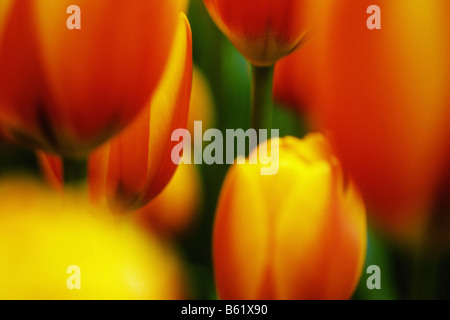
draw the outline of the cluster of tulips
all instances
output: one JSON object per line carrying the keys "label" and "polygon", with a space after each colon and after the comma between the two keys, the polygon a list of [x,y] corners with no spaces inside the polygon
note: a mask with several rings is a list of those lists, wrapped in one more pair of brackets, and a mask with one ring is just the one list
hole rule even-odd
{"label": "cluster of tulips", "polygon": [[[334,0],[206,0],[202,2],[217,26],[248,62],[252,72],[251,128],[271,129],[273,99],[294,111],[295,117],[307,118],[311,132],[302,139],[289,136],[267,140],[247,155],[248,163],[232,165],[223,181],[213,227],[212,252],[215,284],[219,299],[350,299],[361,277],[367,248],[367,218],[387,234],[415,246],[434,238],[433,245],[447,244],[450,202],[450,100],[447,87],[450,83],[450,25],[444,14],[449,7],[448,0],[376,0],[383,13],[382,30],[368,30],[366,10],[374,1]],[[0,135],[3,140],[35,151],[45,182],[10,176],[0,182],[0,298],[53,299],[176,299],[190,297],[186,272],[172,245],[163,240],[188,226],[202,201],[202,182],[196,165],[177,164],[172,160],[173,131],[182,127],[192,131],[194,120],[202,120],[204,130],[214,125],[214,113],[208,81],[193,64],[193,36],[187,15],[187,0],[0,0]],[[268,160],[261,157],[260,148],[275,144],[279,150],[279,172],[266,177],[259,173]],[[66,8],[75,3],[82,9],[82,30],[66,29]],[[72,265],[80,266],[82,281],[79,291],[66,288],[67,267]]]}

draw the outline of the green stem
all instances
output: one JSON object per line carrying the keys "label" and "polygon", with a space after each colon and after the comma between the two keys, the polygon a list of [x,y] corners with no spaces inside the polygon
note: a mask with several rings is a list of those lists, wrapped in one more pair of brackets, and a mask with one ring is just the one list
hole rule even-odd
{"label": "green stem", "polygon": [[82,185],[86,182],[87,178],[87,158],[76,159],[68,158],[63,158],[63,171],[64,185],[67,187],[78,187]]}
{"label": "green stem", "polygon": [[252,87],[251,96],[252,114],[251,118],[252,120],[251,127],[257,131],[259,137],[259,129],[265,129],[270,130],[272,127],[272,116],[273,110],[272,93],[273,85],[274,65],[270,66],[258,66],[252,65]]}

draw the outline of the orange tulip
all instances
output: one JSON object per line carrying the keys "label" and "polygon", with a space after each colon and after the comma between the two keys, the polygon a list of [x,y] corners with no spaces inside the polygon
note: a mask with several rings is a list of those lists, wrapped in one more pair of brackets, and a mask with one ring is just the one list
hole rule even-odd
{"label": "orange tulip", "polygon": [[[192,223],[201,208],[203,197],[203,187],[199,167],[183,163],[179,165],[172,179],[162,192],[148,204],[137,212],[137,218],[139,222],[153,230],[165,235],[170,234],[180,233],[186,230]],[[194,67],[193,72],[192,91],[191,95],[187,128],[190,132],[191,136],[194,136],[194,121],[202,121],[203,131],[213,127],[215,120],[214,104],[212,98],[211,90],[206,78],[198,68]],[[192,150],[191,155],[195,154]]]}
{"label": "orange tulip", "polygon": [[71,157],[84,155],[117,133],[135,118],[155,90],[165,66],[175,32],[177,15],[179,11],[180,1],[140,0],[133,1],[121,0],[79,0],[75,2],[81,9],[81,30],[70,30],[65,26],[69,16],[66,11],[74,2],[69,0],[25,0],[12,2],[7,13],[3,12],[0,16],[0,117],[16,140],[33,147]]}
{"label": "orange tulip", "polygon": [[[135,121],[116,137],[93,152],[89,157],[88,172],[91,199],[96,203],[101,202],[105,197],[113,211],[125,211],[132,210],[142,207],[161,192],[170,180],[175,171],[177,165],[172,162],[171,155],[173,147],[179,143],[171,140],[172,131],[179,128],[186,128],[187,123],[192,80],[192,40],[189,22],[184,14],[180,14],[178,27],[168,65],[159,86],[152,99]],[[47,179],[54,185],[61,184],[62,178],[61,160],[39,152],[40,161]]]}
{"label": "orange tulip", "polygon": [[[352,182],[344,176],[338,161],[330,152],[330,147],[322,135],[313,133],[302,140],[290,137],[268,142],[279,144],[279,170],[276,175],[266,176],[260,175],[261,159],[258,165],[234,165],[228,174],[223,185],[217,210],[214,230],[213,249],[215,277],[219,295],[223,299],[346,299],[350,298],[359,280],[365,256],[366,246],[366,225],[364,204]],[[257,157],[255,152],[249,157]]]}
{"label": "orange tulip", "polygon": [[273,65],[279,59],[296,49],[306,34],[310,26],[312,4],[316,0],[203,0],[212,18],[224,34],[228,37],[238,50],[243,55],[254,65],[263,66]]}
{"label": "orange tulip", "polygon": [[429,210],[444,164],[443,157],[448,147],[450,110],[448,91],[450,63],[449,52],[450,25],[444,13],[450,9],[449,1],[403,0],[396,1],[380,0],[376,2],[382,9],[382,30],[369,30],[366,26],[367,16],[362,15],[373,2],[368,0],[360,1],[329,1],[324,39],[327,49],[321,74],[322,84],[319,113],[325,128],[332,132],[332,143],[344,166],[354,178],[369,205],[373,207],[377,222],[392,230],[398,231],[402,229],[415,230],[422,222]]}

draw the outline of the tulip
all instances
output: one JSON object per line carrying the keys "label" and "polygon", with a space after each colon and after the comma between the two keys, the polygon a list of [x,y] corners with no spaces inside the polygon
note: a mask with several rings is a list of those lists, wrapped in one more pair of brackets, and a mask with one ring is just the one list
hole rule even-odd
{"label": "tulip", "polygon": [[[179,142],[170,140],[173,130],[186,127],[187,123],[192,80],[192,38],[189,22],[184,14],[180,14],[178,27],[168,65],[160,84],[154,96],[135,121],[116,137],[93,152],[89,157],[88,172],[90,195],[93,203],[101,203],[105,198],[113,211],[120,212],[135,210],[145,205],[162,191],[173,175],[177,166],[172,160],[171,153],[173,148]],[[62,164],[60,159],[44,154],[38,153],[46,178],[54,185],[54,181],[61,183]]]}
{"label": "tulip", "polygon": [[224,34],[228,37],[238,50],[242,54],[254,65],[263,66],[273,65],[277,60],[295,50],[305,36],[310,26],[311,4],[315,1],[307,0],[203,0],[212,18]]}
{"label": "tulip", "polygon": [[[168,235],[179,234],[187,230],[192,224],[202,206],[203,194],[203,188],[200,171],[196,165],[181,163],[177,169],[172,179],[162,192],[157,196],[148,204],[139,210],[136,215],[138,221],[145,226],[152,230],[156,230],[159,234]],[[192,136],[194,136],[194,121],[201,121],[203,130],[206,130],[213,127],[215,122],[215,116],[214,107],[211,90],[208,81],[201,71],[197,67],[193,67],[193,74],[192,89],[190,103],[187,128]],[[191,151],[192,156],[195,151]]]}
{"label": "tulip", "polygon": [[196,165],[181,163],[177,169],[172,179],[162,192],[148,204],[137,211],[136,218],[139,223],[156,232],[164,236],[180,234],[187,230],[192,223],[201,207],[202,193],[202,187],[199,169]]}
{"label": "tulip", "polygon": [[156,88],[165,66],[174,36],[180,1],[140,0],[133,1],[121,0],[78,0],[77,4],[81,9],[81,30],[70,30],[65,26],[69,15],[65,12],[74,1],[66,0],[25,0],[11,2],[7,13],[3,12],[0,17],[0,32],[3,28],[0,40],[0,119],[18,142],[71,158],[83,156],[117,133],[133,120],[142,109]]}
{"label": "tulip", "polygon": [[449,51],[450,24],[443,12],[449,12],[449,1],[407,0],[392,1],[381,0],[376,3],[382,8],[382,30],[368,30],[361,15],[373,1],[329,1],[328,11],[326,15],[327,26],[324,30],[324,40],[326,47],[321,75],[319,113],[323,127],[331,132],[332,144],[344,166],[354,178],[368,204],[372,208],[374,221],[388,230],[398,233],[407,231],[420,232],[429,211],[444,165],[444,154],[448,151],[449,124],[450,114],[448,90],[450,64]]}
{"label": "tulip", "polygon": [[[279,172],[275,175],[261,175],[260,170],[265,159],[260,158],[258,164],[234,165],[227,175],[221,192],[216,214],[213,239],[213,251],[215,278],[219,295],[223,299],[349,299],[359,280],[366,252],[366,225],[364,204],[352,181],[343,174],[339,162],[333,155],[325,138],[319,134],[312,134],[301,140],[292,137],[270,140],[268,144],[276,143],[279,147]],[[263,144],[258,147],[258,151],[269,147]],[[255,150],[249,159],[257,157]]]}
{"label": "tulip", "polygon": [[241,54],[252,64],[251,117],[251,127],[256,130],[264,129],[269,130],[272,124],[272,93],[274,64],[280,59],[295,50],[303,41],[311,26],[311,19],[318,6],[316,0],[203,0],[212,18],[220,29],[230,40]]}
{"label": "tulip", "polygon": [[[182,275],[179,261],[171,249],[149,234],[145,235],[134,225],[126,223],[122,224],[93,216],[101,213],[79,203],[76,207],[62,205],[59,197],[34,182],[14,179],[8,179],[0,182],[0,255],[2,259],[0,266],[0,299],[84,299],[179,299],[184,298]],[[69,269],[70,265],[78,267],[80,289],[69,289],[68,285],[77,285],[75,269]]]}

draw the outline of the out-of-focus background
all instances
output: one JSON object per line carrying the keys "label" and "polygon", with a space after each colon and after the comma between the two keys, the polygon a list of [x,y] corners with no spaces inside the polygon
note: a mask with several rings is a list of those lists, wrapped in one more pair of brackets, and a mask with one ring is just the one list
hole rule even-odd
{"label": "out-of-focus background", "polygon": [[[148,232],[155,233],[173,248],[180,259],[182,273],[186,282],[186,296],[193,299],[216,299],[217,295],[214,280],[212,261],[212,234],[215,212],[221,187],[229,165],[204,165],[182,165],[163,194],[151,203],[149,208],[142,210],[137,218],[144,225],[148,224]],[[248,128],[250,123],[250,68],[247,62],[224,35],[219,30],[211,19],[202,1],[198,0],[191,0],[187,14],[192,27],[193,43],[194,77],[191,105],[190,124],[195,120],[202,120],[205,129],[205,123],[224,132],[228,129]],[[415,288],[410,278],[420,278],[420,288],[424,288],[428,282],[432,293],[439,298],[450,298],[450,275],[447,271],[450,266],[450,257],[444,253],[440,263],[417,275],[411,264],[414,259],[414,251],[393,240],[374,227],[369,219],[367,256],[358,288],[352,298],[357,299],[400,299],[413,297]],[[2,141],[0,145],[0,178],[4,179],[16,175],[30,175],[44,180],[35,153]],[[293,136],[301,138],[311,130],[309,122],[291,107],[276,102],[274,113],[273,128],[280,129],[280,136]],[[367,277],[366,270],[369,265],[377,265],[382,269],[381,290],[369,290],[366,285]],[[153,218],[151,223],[147,223],[145,210],[155,212],[166,212],[170,211],[172,215]]]}

